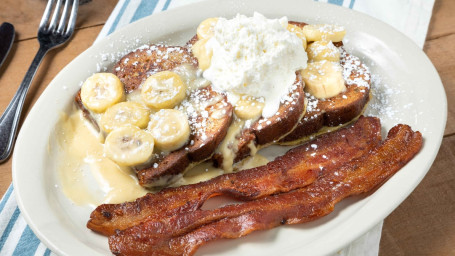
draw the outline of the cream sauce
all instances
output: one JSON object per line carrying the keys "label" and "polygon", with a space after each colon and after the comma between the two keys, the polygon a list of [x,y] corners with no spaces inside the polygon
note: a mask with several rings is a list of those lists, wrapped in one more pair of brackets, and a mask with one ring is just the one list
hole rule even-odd
{"label": "cream sauce", "polygon": [[60,177],[61,187],[65,195],[78,205],[97,205],[101,203],[118,203],[135,199],[146,194],[148,191],[140,186],[137,181],[132,170],[129,168],[119,166],[104,155],[103,150],[102,138],[84,118],[81,110],[76,110],[70,116],[63,115],[57,130],[58,141],[62,149],[58,171]]}
{"label": "cream sauce", "polygon": [[211,162],[204,162],[197,165],[190,169],[184,174],[182,178],[178,180],[170,186],[175,187],[185,185],[198,183],[201,182],[206,181],[220,175],[224,174],[224,171],[222,169],[214,167]]}
{"label": "cream sauce", "polygon": [[[86,120],[80,110],[75,110],[69,115],[63,114],[56,130],[57,140],[62,150],[59,157],[60,161],[58,165],[58,173],[60,180],[60,186],[64,194],[77,205],[91,205],[96,206],[102,203],[119,203],[133,200],[144,195],[150,191],[140,186],[132,169],[127,167],[122,167],[117,164],[108,158],[104,153],[103,143],[104,139],[100,133],[96,132],[91,123]],[[195,166],[189,170],[171,186],[178,186],[197,183],[208,180],[225,173],[222,169],[214,167],[210,162],[205,162]],[[233,166],[235,170],[242,170],[251,168],[266,164],[269,161],[258,153]],[[238,134],[238,130],[230,132],[234,138]],[[240,122],[237,129],[241,129],[244,122]]]}
{"label": "cream sauce", "polygon": [[228,173],[233,172],[233,165],[235,156],[238,146],[238,141],[239,143],[238,137],[243,129],[245,124],[245,121],[236,118],[229,128],[225,137],[221,143],[216,150],[217,153],[221,153],[223,157],[222,168]]}
{"label": "cream sauce", "polygon": [[[234,172],[234,169],[238,169],[235,165],[234,161],[238,148],[239,138],[243,130],[251,124],[255,123],[261,116],[259,115],[249,119],[240,119],[236,115],[228,130],[226,135],[216,150],[216,154],[217,152],[223,156],[222,169],[224,169],[226,173]],[[250,156],[254,157],[256,154],[258,149],[257,148],[254,141],[250,141],[247,146],[249,147],[250,151]]]}
{"label": "cream sauce", "polygon": [[267,164],[269,161],[267,158],[259,154],[255,154],[245,159],[239,163],[235,164],[234,167],[235,169],[240,170],[244,170],[248,169],[253,168]]}
{"label": "cream sauce", "polygon": [[[178,180],[170,186],[174,187],[191,184],[193,184],[209,180],[225,173],[223,169],[212,166],[214,165],[210,162],[204,162],[195,166],[186,172],[181,179]],[[269,160],[263,156],[259,154],[255,154],[239,163],[235,164],[233,169],[237,171],[244,170],[260,166],[267,164]]]}

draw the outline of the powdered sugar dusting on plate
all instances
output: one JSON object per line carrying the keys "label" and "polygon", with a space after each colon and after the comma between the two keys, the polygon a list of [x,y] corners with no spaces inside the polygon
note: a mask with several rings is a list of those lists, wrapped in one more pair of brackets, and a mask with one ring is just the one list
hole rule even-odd
{"label": "powdered sugar dusting on plate", "polygon": [[[390,83],[383,77],[377,74],[372,74],[372,97],[365,113],[365,115],[379,117],[384,122],[388,120],[396,124],[405,122],[410,116],[414,117],[416,123],[418,123],[419,116],[423,114],[416,111],[415,101],[410,99],[414,93],[411,91],[405,89],[401,83]],[[421,101],[423,105],[423,100],[421,100]]]}

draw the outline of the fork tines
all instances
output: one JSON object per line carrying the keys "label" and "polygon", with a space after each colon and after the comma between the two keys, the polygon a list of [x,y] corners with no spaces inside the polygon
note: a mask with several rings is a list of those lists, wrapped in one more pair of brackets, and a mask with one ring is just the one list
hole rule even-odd
{"label": "fork tines", "polygon": [[[79,0],[49,0],[47,4],[46,8],[40,23],[40,29],[44,29],[48,32],[67,33],[71,33],[74,29],[75,24],[76,20],[76,16],[79,3]],[[50,17],[52,12],[52,18]]]}

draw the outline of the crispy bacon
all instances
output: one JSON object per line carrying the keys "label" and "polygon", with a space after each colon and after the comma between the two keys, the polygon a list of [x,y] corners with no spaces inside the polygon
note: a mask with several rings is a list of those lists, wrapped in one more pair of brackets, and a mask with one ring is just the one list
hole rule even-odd
{"label": "crispy bacon", "polygon": [[[119,255],[192,255],[201,246],[211,241],[226,238],[236,238],[244,236],[256,230],[266,230],[280,225],[302,223],[317,219],[332,212],[336,203],[349,196],[371,191],[384,182],[400,169],[418,153],[422,145],[422,135],[418,132],[413,132],[408,125],[398,125],[391,129],[386,140],[374,149],[361,157],[347,163],[340,168],[336,167],[326,168],[321,176],[311,185],[285,193],[269,196],[242,204],[230,205],[213,210],[199,210],[179,215],[172,223],[159,227],[156,221],[149,221],[117,233],[109,238],[109,243],[112,253]],[[182,220],[191,226],[184,234],[180,234],[183,226],[172,226]],[[196,224],[187,221],[195,220]]]}
{"label": "crispy bacon", "polygon": [[205,182],[176,188],[167,188],[156,194],[149,194],[132,202],[120,204],[106,204],[98,206],[91,214],[87,227],[104,235],[112,235],[117,230],[122,230],[148,220],[163,220],[184,212],[190,212],[199,209],[208,198],[220,195],[227,195],[243,200],[251,200],[274,194],[280,193],[303,187],[313,182],[318,176],[323,168],[338,167],[350,160],[358,157],[368,151],[380,142],[380,123],[377,118],[369,117],[361,117],[352,127],[341,129],[336,132],[323,135],[316,139],[291,150],[282,156],[264,166],[241,171],[241,172],[223,175]]}

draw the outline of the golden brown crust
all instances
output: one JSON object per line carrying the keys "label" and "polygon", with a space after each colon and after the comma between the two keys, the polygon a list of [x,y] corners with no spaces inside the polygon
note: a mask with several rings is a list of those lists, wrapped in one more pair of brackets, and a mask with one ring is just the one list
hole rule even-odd
{"label": "golden brown crust", "polygon": [[197,34],[195,35],[186,43],[186,48],[187,46],[190,50],[192,46],[193,45],[198,41],[198,37]]}
{"label": "golden brown crust", "polygon": [[179,149],[168,154],[163,157],[159,157],[153,162],[158,164],[154,166],[153,164],[147,168],[139,169],[136,172],[137,177],[140,185],[144,187],[159,187],[164,186],[175,181],[177,175],[183,173],[190,164],[190,160],[188,156],[188,152],[184,149]]}
{"label": "golden brown crust", "polygon": [[302,28],[307,25],[308,25],[307,23],[294,21],[288,21],[289,24],[295,25],[301,28]]}
{"label": "golden brown crust", "polygon": [[[225,136],[232,120],[232,105],[227,102],[226,96],[214,91],[209,87],[196,90],[181,105],[192,104],[195,102],[207,102],[212,101],[214,102],[203,107],[199,106],[190,108],[192,113],[186,113],[189,117],[191,133],[188,143],[181,148],[155,160],[150,167],[141,169],[137,171],[137,175],[140,185],[146,187],[162,186],[176,180],[175,175],[181,174],[189,167],[191,163],[197,163],[205,160],[211,157],[217,147]],[[188,109],[183,108],[183,111],[188,111]]]}
{"label": "golden brown crust", "polygon": [[[172,222],[167,225],[160,225],[160,223],[146,222],[117,233],[109,238],[109,245],[112,252],[117,255],[193,255],[199,247],[211,241],[226,238],[238,238],[257,230],[265,230],[285,224],[294,224],[312,221],[328,214],[333,211],[335,204],[347,197],[371,191],[384,182],[400,169],[418,153],[422,145],[422,135],[418,132],[413,132],[408,125],[397,125],[389,131],[387,139],[379,146],[357,159],[348,162],[341,167],[331,168],[326,168],[320,178],[309,186],[299,189],[240,204],[229,205],[213,210],[200,210],[177,215]],[[185,222],[190,226],[173,225],[171,224]]]}
{"label": "golden brown crust", "polygon": [[335,96],[327,99],[317,99],[307,93],[306,94],[308,101],[308,106],[305,114],[299,122],[295,129],[280,141],[280,143],[289,144],[294,144],[302,138],[318,132],[325,126],[333,127],[345,124],[358,117],[364,110],[369,100],[370,90],[370,75],[368,69],[355,57],[347,53],[341,47],[342,57],[340,63],[344,69],[351,70],[346,84],[346,90]]}
{"label": "golden brown crust", "polygon": [[[314,181],[321,171],[320,166],[327,168],[338,166],[367,152],[380,142],[380,121],[376,118],[362,118],[351,127],[323,135],[316,139],[291,150],[289,152],[264,166],[250,169],[235,173],[219,176],[206,182],[175,188],[166,188],[156,194],[149,194],[132,202],[120,204],[105,204],[98,207],[92,212],[90,221],[86,225],[91,229],[105,235],[112,235],[117,230],[122,230],[148,220],[154,220],[164,223],[170,218],[178,213],[193,211],[199,208],[208,198],[220,195],[232,196],[242,200],[251,200],[278,193],[285,192],[302,187]],[[177,222],[171,225],[179,225]]]}
{"label": "golden brown crust", "polygon": [[190,118],[190,125],[194,135],[192,138],[193,143],[188,148],[189,156],[192,161],[197,162],[210,158],[217,147],[225,136],[233,118],[233,107],[227,100],[226,95],[212,90],[211,86],[208,86],[193,93],[188,97],[187,102],[194,106],[198,107],[198,103],[205,105],[206,117],[202,112],[204,111],[196,111],[197,116],[193,116],[195,112],[189,113]]}
{"label": "golden brown crust", "polygon": [[197,60],[186,47],[159,45],[153,45],[141,47],[121,58],[116,64],[113,69],[113,73],[118,76],[124,85],[126,92],[130,92],[138,88],[147,77],[154,73],[173,69],[182,64],[187,63],[197,67]]}

